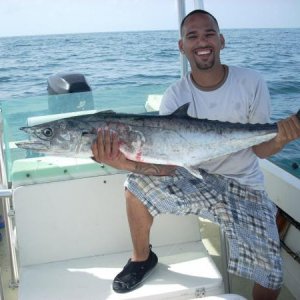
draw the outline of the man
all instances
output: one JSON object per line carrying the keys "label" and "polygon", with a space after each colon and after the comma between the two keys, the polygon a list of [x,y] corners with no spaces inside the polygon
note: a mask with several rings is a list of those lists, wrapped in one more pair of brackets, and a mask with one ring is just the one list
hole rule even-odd
{"label": "man", "polygon": [[[133,245],[132,257],[114,280],[113,289],[120,293],[128,292],[137,287],[146,278],[157,263],[157,257],[151,249],[149,238],[153,217],[161,213],[194,214],[207,218],[219,224],[226,233],[230,247],[229,272],[254,280],[253,299],[277,299],[282,282],[282,270],[278,234],[275,219],[276,208],[264,192],[263,176],[256,157],[265,158],[278,152],[289,142],[300,137],[300,123],[294,115],[278,123],[279,129],[278,134],[272,140],[242,151],[203,163],[199,167],[199,174],[203,179],[195,177],[183,169],[171,166],[153,165],[127,160],[118,147],[118,135],[107,130],[99,130],[98,138],[92,147],[95,160],[119,169],[131,171],[125,184],[125,191],[128,219]],[[270,113],[270,99],[267,86],[258,73],[251,70],[223,65],[220,60],[220,51],[225,47],[225,40],[219,29],[217,20],[208,12],[201,10],[194,10],[183,19],[181,26],[181,38],[179,42],[179,49],[188,58],[192,71],[166,90],[161,105],[159,114],[169,114],[185,103],[190,102],[188,114],[194,117],[245,123],[264,123],[269,121]]]}

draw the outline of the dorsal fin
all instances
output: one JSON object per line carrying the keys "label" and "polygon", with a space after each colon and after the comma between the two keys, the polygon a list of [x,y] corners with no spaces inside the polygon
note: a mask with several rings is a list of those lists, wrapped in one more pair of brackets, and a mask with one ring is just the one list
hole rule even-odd
{"label": "dorsal fin", "polygon": [[103,111],[99,111],[102,113],[111,113],[109,114],[113,113],[117,113],[115,111],[111,110],[105,110]]}
{"label": "dorsal fin", "polygon": [[104,111],[99,111],[95,113],[95,115],[100,114],[98,115],[105,114],[116,114],[116,112],[112,110],[102,110]]}
{"label": "dorsal fin", "polygon": [[189,102],[181,106],[170,115],[174,116],[188,116],[187,112],[190,104]]}

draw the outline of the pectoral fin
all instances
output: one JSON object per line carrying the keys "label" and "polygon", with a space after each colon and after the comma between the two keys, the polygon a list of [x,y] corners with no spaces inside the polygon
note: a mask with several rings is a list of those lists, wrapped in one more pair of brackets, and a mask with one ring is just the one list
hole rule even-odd
{"label": "pectoral fin", "polygon": [[199,167],[197,166],[184,166],[185,169],[194,176],[200,179],[204,179],[203,178],[199,170]]}

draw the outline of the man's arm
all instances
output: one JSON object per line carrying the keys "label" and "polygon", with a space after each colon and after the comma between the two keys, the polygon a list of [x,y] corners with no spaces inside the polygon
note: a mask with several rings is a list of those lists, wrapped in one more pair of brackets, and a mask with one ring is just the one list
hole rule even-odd
{"label": "man's arm", "polygon": [[151,164],[129,160],[119,151],[119,140],[117,134],[108,130],[99,129],[96,141],[92,144],[92,150],[95,161],[105,164],[117,169],[124,170],[131,172],[136,173],[147,175],[162,176],[166,176],[173,175],[176,168],[176,166],[169,166],[165,165]]}
{"label": "man's arm", "polygon": [[260,158],[266,158],[277,153],[288,143],[300,137],[300,122],[296,115],[294,115],[277,123],[278,127],[278,132],[276,136],[271,140],[252,147],[255,154]]}

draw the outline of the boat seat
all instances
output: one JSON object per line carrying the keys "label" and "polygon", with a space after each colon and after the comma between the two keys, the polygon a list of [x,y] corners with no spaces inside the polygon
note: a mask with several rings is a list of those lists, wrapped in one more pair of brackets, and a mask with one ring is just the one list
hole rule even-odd
{"label": "boat seat", "polygon": [[224,290],[222,277],[201,241],[199,222],[197,216],[185,216],[165,215],[156,217],[151,233],[151,243],[159,258],[159,265],[142,287],[129,294],[119,295],[112,291],[111,284],[114,277],[123,267],[130,256],[132,247],[127,221],[123,185],[126,174],[116,174],[37,183],[16,186],[13,191],[19,259],[20,279],[19,300],[50,299],[185,299],[223,294]]}

